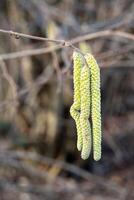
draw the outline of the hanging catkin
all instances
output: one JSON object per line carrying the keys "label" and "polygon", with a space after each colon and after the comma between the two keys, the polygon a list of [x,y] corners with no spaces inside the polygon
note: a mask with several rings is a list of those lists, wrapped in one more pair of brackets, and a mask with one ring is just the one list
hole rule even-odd
{"label": "hanging catkin", "polygon": [[[82,159],[86,159],[89,157],[91,150],[92,143],[92,139],[93,139],[93,156],[94,160],[98,161],[101,157],[101,108],[100,103],[101,105],[100,84],[100,70],[98,65],[94,57],[90,54],[86,54],[85,56],[85,60],[86,62],[84,64],[83,57],[80,53],[74,52],[73,56],[74,66],[73,76],[74,88],[74,102],[72,106],[71,105],[70,113],[71,115],[74,119],[76,123],[77,133],[77,147],[80,152],[81,150],[81,155]],[[90,126],[89,118],[90,118],[92,126]],[[92,137],[91,136],[92,133]]]}
{"label": "hanging catkin", "polygon": [[80,86],[81,104],[80,122],[81,126],[83,142],[83,145],[81,155],[82,159],[84,159],[84,160],[88,158],[90,154],[91,148],[91,130],[89,122],[90,108],[90,72],[89,67],[85,65],[82,69],[81,73]]}
{"label": "hanging catkin", "polygon": [[101,108],[100,104],[101,100],[100,89],[100,70],[98,65],[94,57],[90,54],[86,54],[85,58],[90,68],[91,78],[91,116],[92,124],[93,142],[93,154],[94,160],[98,161],[101,157]]}
{"label": "hanging catkin", "polygon": [[77,148],[80,152],[82,149],[82,135],[80,121],[80,111],[81,107],[80,109],[81,104],[80,91],[80,81],[81,71],[83,64],[83,58],[80,53],[74,52],[73,55],[73,59],[74,65],[73,74],[74,90],[74,102],[72,106],[71,105],[70,113],[72,117],[75,121],[76,122],[77,134]]}

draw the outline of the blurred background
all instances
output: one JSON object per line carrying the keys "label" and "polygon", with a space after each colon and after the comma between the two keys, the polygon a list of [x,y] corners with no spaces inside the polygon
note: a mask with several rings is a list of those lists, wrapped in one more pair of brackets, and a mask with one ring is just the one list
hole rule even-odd
{"label": "blurred background", "polygon": [[[103,135],[102,154],[102,158],[99,162],[95,162],[91,155],[89,159],[85,161],[82,160],[79,153],[76,148],[76,131],[75,124],[69,113],[70,107],[73,101],[73,82],[72,78],[73,66],[72,57],[73,49],[68,47],[61,48],[57,44],[43,41],[33,40],[9,34],[5,34],[1,32],[0,35],[0,200],[45,200],[71,199],[74,200],[130,200],[134,199],[134,86],[134,40],[115,35],[110,35],[87,40],[82,39],[79,43],[75,44],[83,53],[90,52],[95,56],[101,69],[102,118],[102,131]],[[134,34],[134,4],[133,0],[40,0],[0,0],[0,29],[11,30],[37,36],[63,40],[67,40],[88,34],[108,30],[128,32]]]}

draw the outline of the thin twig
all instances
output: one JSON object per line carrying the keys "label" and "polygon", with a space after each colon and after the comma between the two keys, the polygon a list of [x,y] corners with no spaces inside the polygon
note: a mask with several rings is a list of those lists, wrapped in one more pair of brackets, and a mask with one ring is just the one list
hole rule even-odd
{"label": "thin twig", "polygon": [[14,100],[14,103],[15,101],[17,105],[18,104],[18,100],[17,89],[18,88],[17,85],[9,73],[7,69],[6,65],[3,60],[0,60],[0,65],[2,72],[3,77],[6,79],[10,86],[12,91],[12,95]]}
{"label": "thin twig", "polygon": [[70,43],[74,44],[80,42],[84,40],[89,40],[94,39],[99,37],[112,36],[118,36],[126,38],[132,40],[134,40],[134,36],[133,34],[121,31],[108,30],[100,31],[94,33],[90,33],[82,36],[77,37],[68,41],[64,40],[61,40],[51,39],[43,37],[35,36],[27,34],[11,31],[0,29],[0,32],[6,34],[13,36],[15,36],[15,38],[19,39],[20,37],[25,38],[31,39],[33,40],[44,41],[56,43],[61,44],[64,46],[70,46],[69,42]]}
{"label": "thin twig", "polygon": [[20,58],[28,56],[34,56],[44,54],[46,54],[60,49],[64,46],[60,45],[54,45],[56,46],[52,46],[44,48],[32,49],[26,50],[15,52],[3,54],[0,55],[0,60],[9,60],[13,59]]}
{"label": "thin twig", "polygon": [[107,30],[103,30],[105,31],[99,31],[91,34],[87,34],[82,36],[77,37],[69,41],[73,44],[78,43],[83,41],[90,40],[103,37],[112,36],[117,36],[122,37],[127,39],[132,40],[134,41],[134,36],[133,34],[121,31]]}
{"label": "thin twig", "polygon": [[[51,78],[53,74],[53,70],[51,70],[51,71],[46,78],[46,76],[43,75],[45,74],[40,75],[35,81],[34,83],[30,83],[27,87],[25,87],[19,91],[18,91],[17,95],[19,99],[20,98],[26,94],[36,86],[41,86],[47,83]],[[12,98],[12,99],[7,100],[0,103],[0,111],[1,111],[6,108],[4,107],[10,104],[14,104],[13,105],[16,103],[16,99]]]}
{"label": "thin twig", "polygon": [[49,47],[37,49],[31,50],[27,50],[16,52],[6,54],[2,54],[0,55],[0,59],[5,60],[19,58],[26,56],[30,56],[42,54],[49,53],[56,50],[66,47],[69,47],[77,51],[82,54],[83,54],[80,49],[74,46],[74,44],[84,41],[99,38],[111,36],[116,36],[121,37],[134,41],[134,36],[133,34],[121,31],[117,31],[109,30],[99,31],[95,33],[92,33],[77,37],[67,41],[63,40],[57,40],[41,37],[20,33],[11,31],[7,31],[2,29],[0,29],[0,32],[3,33],[11,35],[13,35],[18,38],[20,37],[34,39],[34,40],[38,40],[50,42],[57,43],[57,45]]}
{"label": "thin twig", "polygon": [[6,34],[11,35],[9,36],[13,36],[17,39],[24,38],[28,38],[29,39],[41,41],[52,42],[60,44],[60,43],[64,45],[64,42],[66,41],[62,40],[50,39],[44,37],[40,37],[27,34],[16,32],[15,32],[11,30],[10,31],[6,30],[0,29],[0,32]]}

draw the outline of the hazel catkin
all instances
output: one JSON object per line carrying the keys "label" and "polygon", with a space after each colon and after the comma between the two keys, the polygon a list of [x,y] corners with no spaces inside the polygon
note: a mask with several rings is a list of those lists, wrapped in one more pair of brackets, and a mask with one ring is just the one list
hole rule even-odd
{"label": "hazel catkin", "polygon": [[96,161],[100,160],[101,156],[101,104],[100,106],[101,102],[100,85],[100,69],[94,57],[90,54],[86,54],[85,58],[90,68],[91,76],[91,116],[92,124],[93,142],[93,156]]}
{"label": "hazel catkin", "polygon": [[82,150],[81,155],[82,159],[84,159],[84,160],[88,158],[90,154],[91,150],[91,129],[89,121],[90,109],[90,71],[88,66],[87,68],[86,64],[82,69],[81,71],[80,88],[81,102],[81,106],[80,121],[82,134],[83,142]]}
{"label": "hazel catkin", "polygon": [[80,53],[76,52],[74,52],[73,55],[74,68],[73,69],[73,76],[74,92],[74,102],[72,106],[71,105],[70,113],[72,117],[75,121],[76,122],[77,134],[77,149],[80,151],[82,148],[82,137],[80,121],[80,108],[81,104],[80,89],[80,81],[81,71],[83,64],[83,58]]}
{"label": "hazel catkin", "polygon": [[[91,54],[87,54],[84,56],[86,62],[84,62],[83,57],[80,53],[74,52],[73,56],[74,64],[73,76],[74,88],[74,102],[70,109],[70,113],[73,119],[74,119],[76,123],[77,133],[77,147],[80,152],[81,150],[81,158],[85,160],[89,157],[91,151],[92,143],[92,139],[93,141],[93,156],[94,160],[98,161],[101,157],[101,104],[100,83],[100,70],[98,65],[95,59]],[[90,121],[88,120],[91,120],[91,124],[90,126]]]}

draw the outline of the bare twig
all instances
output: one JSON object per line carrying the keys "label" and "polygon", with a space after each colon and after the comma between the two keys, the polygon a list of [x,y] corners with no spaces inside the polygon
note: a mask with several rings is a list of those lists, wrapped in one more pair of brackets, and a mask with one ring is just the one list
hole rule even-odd
{"label": "bare twig", "polygon": [[32,49],[26,50],[15,52],[3,54],[0,55],[0,60],[9,60],[13,59],[20,58],[28,56],[32,56],[44,54],[50,53],[50,52],[58,50],[64,46],[61,45],[54,45],[56,46],[52,46],[44,48]]}
{"label": "bare twig", "polygon": [[17,86],[15,82],[8,72],[7,68],[4,62],[0,60],[0,66],[2,70],[3,76],[8,82],[11,86],[14,94],[15,94],[16,97],[17,90]]}
{"label": "bare twig", "polygon": [[13,95],[14,102],[18,103],[17,98],[18,100],[17,95],[18,97],[17,92],[17,85],[11,76],[8,72],[6,65],[3,60],[0,60],[0,65],[2,72],[3,77],[5,78],[11,87],[12,91],[12,95]]}
{"label": "bare twig", "polygon": [[71,45],[68,43],[74,44],[82,41],[94,39],[99,37],[112,36],[118,36],[126,38],[132,40],[134,40],[134,36],[133,34],[121,31],[108,30],[100,31],[94,33],[90,33],[82,36],[77,37],[68,41],[62,40],[50,39],[48,38],[35,36],[27,34],[11,31],[0,29],[0,32],[6,34],[13,36],[15,36],[15,38],[19,39],[20,37],[25,38],[26,38],[34,40],[50,42],[57,43],[67,47]]}
{"label": "bare twig", "polygon": [[64,42],[66,41],[62,40],[48,39],[49,38],[35,36],[27,34],[16,32],[15,32],[11,30],[10,31],[6,30],[0,29],[0,32],[6,34],[11,35],[9,36],[13,36],[17,39],[22,38],[28,38],[29,39],[41,41],[52,42],[60,44],[60,43],[64,45]]}
{"label": "bare twig", "polygon": [[75,38],[70,41],[72,44],[78,43],[83,41],[90,40],[103,37],[112,36],[117,36],[122,37],[127,39],[132,40],[134,41],[134,36],[133,34],[121,31],[107,30],[103,31],[99,31],[91,34],[88,34],[81,36]]}
{"label": "bare twig", "polygon": [[[24,88],[19,91],[18,91],[17,95],[19,99],[20,98],[26,94],[32,89],[36,86],[34,85],[39,86],[41,86],[45,84],[49,81],[52,76],[53,72],[53,70],[51,70],[51,71],[46,78],[45,76],[44,78],[44,74],[40,75],[35,81],[34,83],[28,84],[30,85]],[[13,104],[13,106],[16,102],[16,98],[12,98],[12,99],[5,101],[1,102],[0,105],[0,111],[6,108],[4,107],[10,104]]]}
{"label": "bare twig", "polygon": [[112,57],[113,58],[114,57],[115,59],[115,56],[123,55],[129,52],[129,51],[133,51],[134,49],[134,45],[129,44],[131,45],[126,45],[125,48],[118,48],[113,50],[109,50],[98,54],[96,55],[98,60],[100,60],[107,59],[108,57],[108,59]]}
{"label": "bare twig", "polygon": [[49,47],[32,50],[27,50],[16,52],[6,54],[2,54],[0,55],[0,59],[5,60],[19,58],[26,56],[30,56],[42,54],[49,53],[56,50],[66,47],[69,47],[83,54],[80,50],[80,49],[74,46],[74,44],[84,41],[99,38],[111,36],[116,36],[121,37],[134,41],[134,35],[130,33],[119,31],[107,30],[103,31],[99,31],[95,33],[92,33],[77,37],[68,41],[62,40],[55,40],[42,37],[39,37],[25,34],[11,31],[8,31],[0,29],[0,32],[3,33],[11,35],[13,35],[18,38],[20,37],[34,39],[34,40],[38,40],[50,42],[57,43],[57,45]]}

